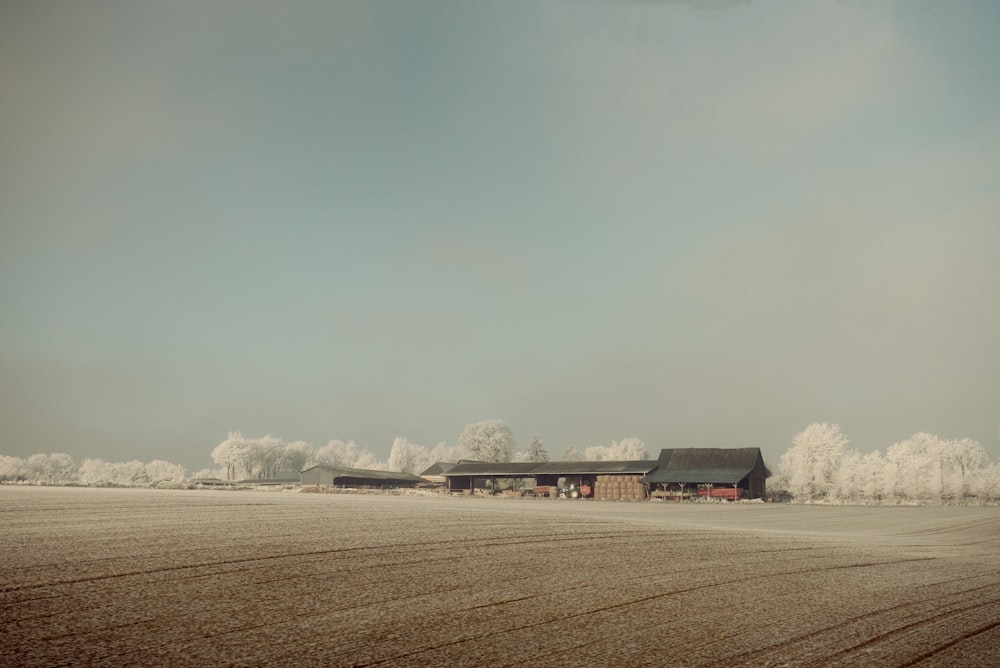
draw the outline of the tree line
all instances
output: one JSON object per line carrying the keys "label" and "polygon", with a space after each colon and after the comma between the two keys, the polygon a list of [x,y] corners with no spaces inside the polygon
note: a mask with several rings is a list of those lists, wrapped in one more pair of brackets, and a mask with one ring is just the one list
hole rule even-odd
{"label": "tree line", "polygon": [[793,437],[791,446],[781,457],[778,474],[767,483],[772,491],[786,491],[797,502],[818,502],[884,504],[905,503],[992,503],[1000,500],[1000,463],[990,463],[984,446],[972,439],[945,439],[929,433],[919,433],[888,447],[884,455],[880,450],[864,453],[848,448],[849,442],[837,424],[815,423]]}
{"label": "tree line", "polygon": [[[253,479],[297,478],[299,471],[314,465],[394,471],[419,474],[436,462],[454,462],[464,459],[501,462],[520,461],[544,462],[550,459],[543,442],[536,434],[525,451],[519,451],[510,428],[501,420],[491,419],[466,425],[453,446],[443,441],[430,448],[401,437],[395,438],[385,462],[354,442],[335,439],[320,447],[301,441],[288,442],[272,435],[250,438],[233,431],[210,452],[217,469],[204,469],[189,476],[183,466],[162,460],[113,462],[88,457],[80,463],[66,453],[36,454],[23,458],[0,455],[0,481],[56,485],[77,484],[97,486],[183,486],[196,479],[217,478],[233,481]],[[983,446],[972,439],[948,439],[920,432],[881,451],[863,453],[848,447],[850,443],[837,424],[813,423],[795,436],[767,484],[771,494],[798,502],[877,504],[922,503],[1000,503],[1000,463],[990,462]],[[650,457],[643,440],[631,437],[607,445],[565,449],[562,460],[644,460]]]}
{"label": "tree line", "polygon": [[[381,461],[367,449],[359,446],[353,441],[333,440],[318,448],[301,441],[288,443],[272,435],[248,439],[239,432],[233,432],[212,451],[212,457],[227,480],[273,478],[282,473],[289,474],[317,465],[392,471],[419,474],[437,462],[456,462],[463,459],[498,462],[523,461],[548,461],[549,456],[542,440],[536,434],[525,451],[519,451],[511,430],[501,419],[490,419],[466,425],[453,446],[443,441],[432,447],[412,442],[404,437],[395,437],[387,461]],[[597,460],[648,459],[648,451],[640,439],[632,437],[613,442],[608,446],[592,446],[582,450],[572,447],[566,450],[563,459]]]}
{"label": "tree line", "polygon": [[[462,459],[503,462],[514,461],[548,461],[549,455],[542,441],[536,434],[525,451],[519,451],[511,430],[501,419],[490,419],[466,425],[453,446],[443,441],[430,448],[402,437],[395,438],[386,461],[381,460],[368,449],[354,442],[334,439],[319,447],[304,441],[288,441],[270,434],[258,437],[247,437],[235,430],[211,450],[211,458],[218,468],[200,470],[189,476],[183,466],[162,460],[114,462],[91,458],[79,462],[67,453],[36,454],[23,458],[0,455],[0,481],[53,485],[80,484],[94,486],[178,486],[202,479],[217,478],[229,481],[274,479],[283,477],[296,478],[301,470],[316,465],[402,472],[419,474],[437,462],[456,462]],[[632,437],[613,442],[609,446],[571,447],[563,453],[563,459],[590,460],[639,460],[648,458],[646,447],[640,439]]]}
{"label": "tree line", "polygon": [[183,485],[189,479],[183,466],[162,460],[146,462],[135,460],[124,462],[109,462],[101,459],[87,458],[80,463],[67,453],[38,453],[25,458],[0,455],[0,482],[18,482],[48,485],[63,485],[76,484],[92,486],[148,486],[171,487]]}

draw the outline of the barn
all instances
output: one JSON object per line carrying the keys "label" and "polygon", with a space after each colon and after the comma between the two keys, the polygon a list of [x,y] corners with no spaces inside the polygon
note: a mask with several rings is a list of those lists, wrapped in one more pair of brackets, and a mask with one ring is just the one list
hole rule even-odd
{"label": "barn", "polygon": [[347,488],[374,489],[412,488],[422,483],[427,483],[426,479],[413,474],[398,472],[318,465],[311,467],[300,472],[300,484],[305,485],[327,485],[333,487]]}
{"label": "barn", "polygon": [[522,481],[529,481],[528,490],[537,496],[555,497],[561,494],[612,500],[636,500],[645,498],[645,489],[639,480],[656,466],[656,462],[651,460],[633,461],[564,461],[542,462],[461,462],[443,473],[450,491],[472,491],[478,489],[499,489],[505,486],[509,487]]}
{"label": "barn", "polygon": [[458,462],[436,462],[420,473],[419,475],[430,483],[436,485],[443,485],[447,484],[445,473],[458,464],[462,464],[474,460],[461,460]]}
{"label": "barn", "polygon": [[498,462],[462,461],[440,472],[447,482],[447,490],[471,493],[477,490],[492,490],[522,487],[527,483],[529,491],[538,496],[570,495],[605,500],[637,500],[652,497],[680,500],[700,497],[735,500],[764,498],[766,489],[765,482],[770,475],[759,448],[679,448],[661,450],[658,460],[617,461]]}
{"label": "barn", "polygon": [[771,475],[765,465],[759,448],[679,448],[661,450],[655,470],[642,477],[642,482],[648,485],[653,495],[670,499],[681,500],[694,497],[731,499],[762,499],[766,493],[766,478]]}

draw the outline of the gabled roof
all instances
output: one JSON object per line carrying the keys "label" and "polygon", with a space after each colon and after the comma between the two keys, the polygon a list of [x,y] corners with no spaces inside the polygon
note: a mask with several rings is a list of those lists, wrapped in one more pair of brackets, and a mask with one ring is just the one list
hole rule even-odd
{"label": "gabled roof", "polygon": [[765,478],[771,475],[765,465],[759,448],[680,448],[661,450],[656,470],[644,477],[641,482],[654,483],[737,483],[750,474],[755,473]]}
{"label": "gabled roof", "polygon": [[437,476],[442,475],[458,464],[476,461],[478,460],[459,460],[459,462],[437,462],[433,464],[420,474],[422,476]]}
{"label": "gabled roof", "polygon": [[538,462],[460,462],[444,473],[445,477],[471,476],[476,477],[532,477],[540,475],[575,475],[629,473],[644,474],[650,471],[657,465],[654,460],[633,460],[631,461],[560,461]]}
{"label": "gabled roof", "polygon": [[414,474],[391,471],[361,469],[345,467],[336,467],[324,465],[319,465],[308,468],[302,471],[302,473],[315,469],[323,469],[331,472],[335,478],[373,479],[371,480],[394,481],[426,482],[423,478]]}

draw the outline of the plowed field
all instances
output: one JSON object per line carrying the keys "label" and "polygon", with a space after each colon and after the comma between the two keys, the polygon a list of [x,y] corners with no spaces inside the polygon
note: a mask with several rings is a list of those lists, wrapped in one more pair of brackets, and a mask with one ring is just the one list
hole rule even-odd
{"label": "plowed field", "polygon": [[120,665],[467,666],[688,666],[1000,666],[1000,508],[844,508],[756,504],[678,504],[526,499],[365,496],[289,493],[27,488],[0,486],[0,664],[5,666]]}

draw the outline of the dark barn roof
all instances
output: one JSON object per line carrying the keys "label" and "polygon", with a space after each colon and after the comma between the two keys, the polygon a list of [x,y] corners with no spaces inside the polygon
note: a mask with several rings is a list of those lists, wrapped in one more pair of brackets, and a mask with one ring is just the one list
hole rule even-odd
{"label": "dark barn roof", "polygon": [[445,477],[533,477],[542,475],[637,474],[649,473],[657,464],[652,460],[633,460],[631,461],[561,461],[539,462],[477,462],[467,461],[458,463],[444,473]]}
{"label": "dark barn roof", "polygon": [[735,484],[752,474],[765,478],[771,475],[765,465],[759,448],[681,448],[661,450],[656,469],[643,478],[641,482],[652,483],[724,483]]}
{"label": "dark barn roof", "polygon": [[335,479],[343,478],[355,480],[369,480],[383,482],[404,482],[411,483],[428,482],[421,477],[414,474],[391,471],[361,469],[345,467],[336,467],[324,465],[319,465],[304,470],[303,473],[315,469],[322,469],[331,472]]}
{"label": "dark barn roof", "polygon": [[436,462],[433,464],[420,474],[422,476],[438,476],[443,475],[457,465],[470,462],[477,462],[477,460],[459,460],[459,462]]}

